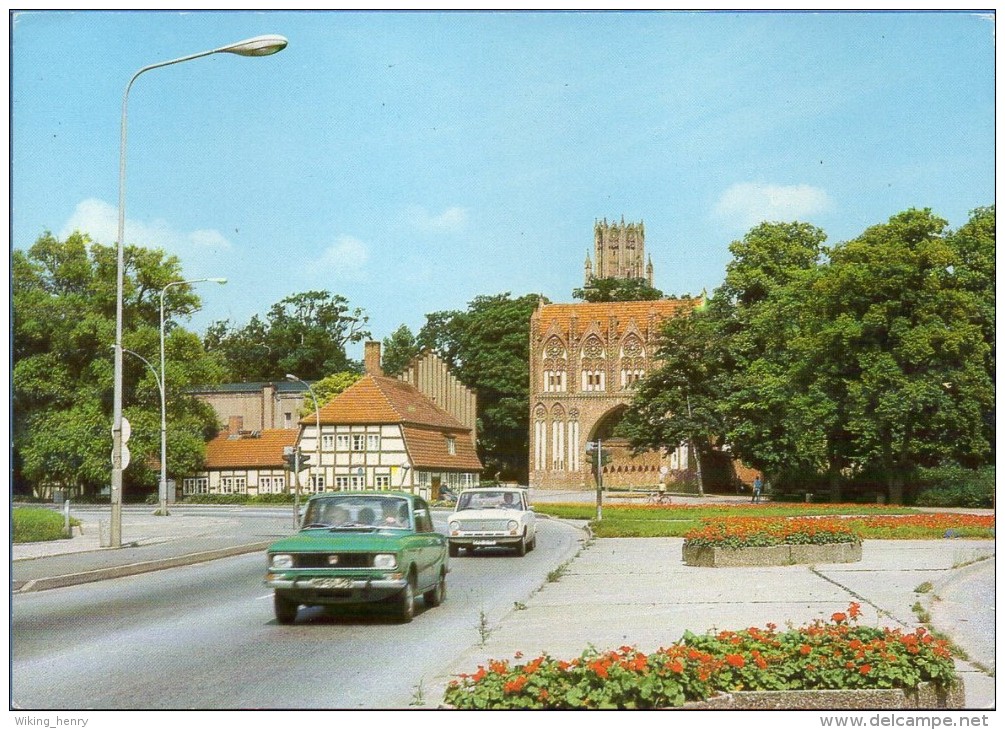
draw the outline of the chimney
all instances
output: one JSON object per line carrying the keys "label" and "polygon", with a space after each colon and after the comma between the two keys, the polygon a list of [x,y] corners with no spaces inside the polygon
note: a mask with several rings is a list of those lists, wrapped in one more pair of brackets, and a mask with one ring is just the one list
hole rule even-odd
{"label": "chimney", "polygon": [[383,376],[383,372],[381,366],[381,343],[378,341],[367,341],[364,346],[364,369],[367,374],[378,376]]}
{"label": "chimney", "polygon": [[239,415],[233,415],[229,417],[228,432],[231,434],[239,434],[243,429],[243,416]]}

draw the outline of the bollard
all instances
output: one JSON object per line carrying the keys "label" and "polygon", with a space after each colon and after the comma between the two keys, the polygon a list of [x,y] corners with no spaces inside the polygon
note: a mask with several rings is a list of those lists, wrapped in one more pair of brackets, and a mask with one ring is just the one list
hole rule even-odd
{"label": "bollard", "polygon": [[111,539],[110,524],[108,520],[99,520],[99,547],[111,547]]}
{"label": "bollard", "polygon": [[812,503],[813,493],[806,493],[805,496],[805,502],[808,503]]}
{"label": "bollard", "polygon": [[63,508],[64,516],[64,537],[71,538],[72,536],[70,521],[70,500],[66,499],[64,502]]}

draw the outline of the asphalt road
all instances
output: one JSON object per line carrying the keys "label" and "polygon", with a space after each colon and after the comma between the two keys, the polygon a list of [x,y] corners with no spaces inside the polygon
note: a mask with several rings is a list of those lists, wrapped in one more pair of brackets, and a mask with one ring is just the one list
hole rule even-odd
{"label": "asphalt road", "polygon": [[412,624],[397,624],[391,616],[302,608],[296,625],[280,626],[273,620],[271,592],[263,583],[264,555],[257,553],[112,580],[13,596],[11,686],[13,706],[24,709],[330,709],[406,707],[424,695],[424,687],[466,650],[481,643],[483,627],[492,626],[545,583],[549,572],[575,554],[584,534],[566,524],[541,519],[537,549],[520,559],[503,552],[451,559],[447,601],[436,609],[421,609]]}

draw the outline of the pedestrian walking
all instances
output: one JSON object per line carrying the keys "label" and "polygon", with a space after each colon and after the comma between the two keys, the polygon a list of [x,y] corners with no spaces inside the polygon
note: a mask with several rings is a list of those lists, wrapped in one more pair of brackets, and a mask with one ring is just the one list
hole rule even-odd
{"label": "pedestrian walking", "polygon": [[759,503],[762,489],[762,481],[760,475],[755,478],[753,485],[753,492],[752,503]]}

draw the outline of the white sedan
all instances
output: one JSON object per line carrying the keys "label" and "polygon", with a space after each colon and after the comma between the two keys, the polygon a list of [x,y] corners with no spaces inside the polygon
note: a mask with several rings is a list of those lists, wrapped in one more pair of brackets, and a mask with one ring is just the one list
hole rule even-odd
{"label": "white sedan", "polygon": [[450,515],[448,526],[449,554],[455,557],[459,555],[462,547],[469,550],[485,547],[512,547],[521,557],[536,546],[535,515],[528,505],[526,489],[497,487],[499,488],[475,488],[462,491],[458,498],[454,512]]}

